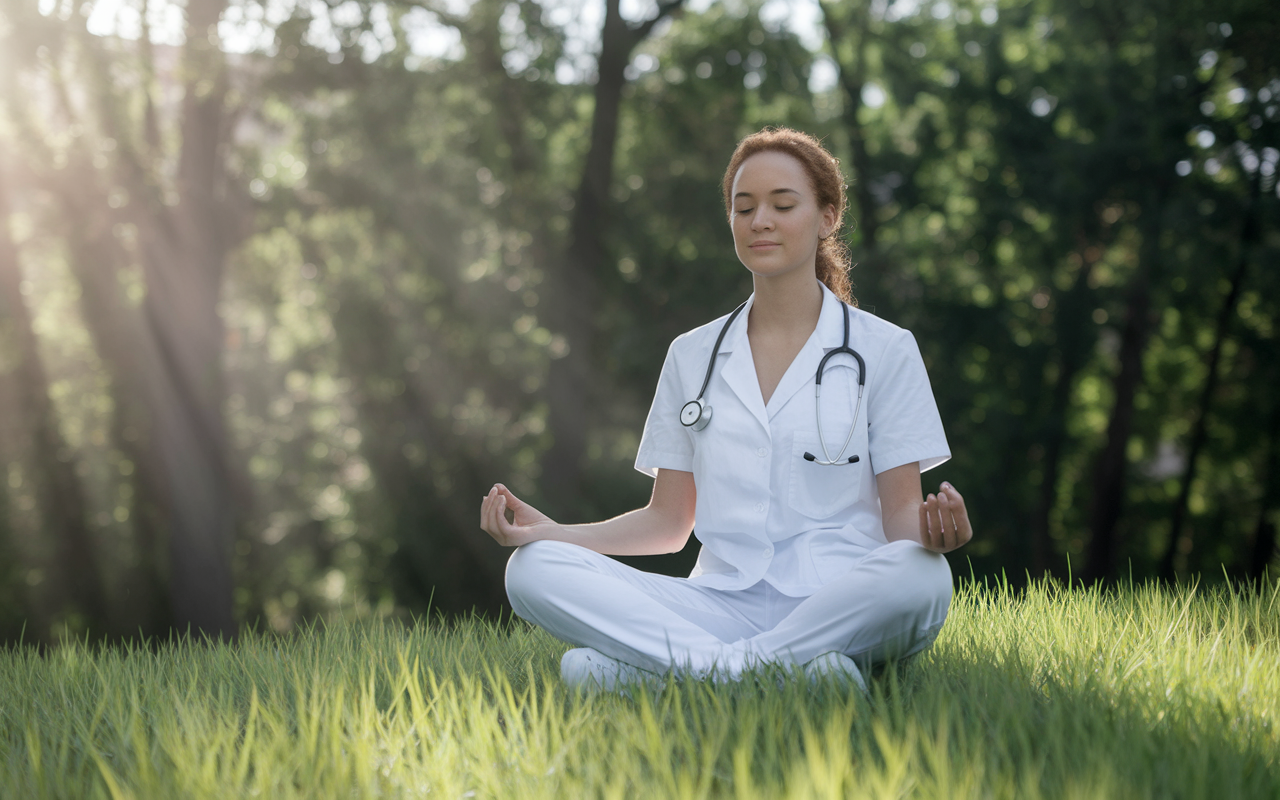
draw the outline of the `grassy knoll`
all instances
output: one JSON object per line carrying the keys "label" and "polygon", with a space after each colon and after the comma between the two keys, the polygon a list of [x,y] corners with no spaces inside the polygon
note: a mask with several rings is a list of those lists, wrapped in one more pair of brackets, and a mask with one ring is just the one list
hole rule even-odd
{"label": "grassy knoll", "polygon": [[174,645],[148,651],[67,646],[43,656],[28,649],[0,652],[0,797],[308,798],[325,797],[788,797],[1214,797],[1280,798],[1280,591],[1178,590],[1065,591],[1039,584],[1020,596],[995,588],[971,587],[958,591],[946,629],[931,652],[872,676],[871,701],[825,686],[765,674],[729,687],[688,681],[632,697],[567,693],[556,676],[561,644],[523,625],[347,623],[288,636],[251,635],[232,646]]}

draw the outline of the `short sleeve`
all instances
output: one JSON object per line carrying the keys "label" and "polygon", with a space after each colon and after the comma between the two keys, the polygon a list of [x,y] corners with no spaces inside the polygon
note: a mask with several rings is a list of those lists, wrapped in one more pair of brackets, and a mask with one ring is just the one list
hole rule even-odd
{"label": "short sleeve", "polygon": [[880,364],[872,368],[867,387],[869,450],[873,469],[876,474],[913,462],[919,462],[921,473],[948,461],[951,455],[925,366],[914,336],[908,330],[900,329],[885,348]]}
{"label": "short sleeve", "polygon": [[693,443],[689,430],[679,422],[679,410],[693,395],[687,396],[681,380],[676,362],[676,342],[673,342],[667,353],[659,379],[653,402],[646,421],[635,464],[636,469],[656,479],[658,468],[693,472]]}

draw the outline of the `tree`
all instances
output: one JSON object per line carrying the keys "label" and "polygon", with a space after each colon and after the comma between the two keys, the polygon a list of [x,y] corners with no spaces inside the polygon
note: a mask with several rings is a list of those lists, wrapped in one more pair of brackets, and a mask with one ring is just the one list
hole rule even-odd
{"label": "tree", "polygon": [[[40,106],[14,81],[11,109],[23,130],[26,172],[68,210],[68,254],[84,287],[85,314],[122,393],[135,395],[133,418],[147,424],[139,454],[139,471],[153,487],[167,537],[169,598],[173,625],[219,636],[234,634],[230,557],[236,502],[222,411],[224,396],[221,368],[224,331],[217,309],[226,255],[242,235],[236,209],[241,198],[230,182],[226,160],[231,121],[226,109],[228,86],[225,58],[216,39],[216,25],[226,4],[220,0],[197,0],[186,7],[186,39],[174,80],[183,90],[170,131],[159,131],[150,77],[156,74],[149,47],[141,47],[140,81],[117,84],[107,43],[26,8],[12,10],[9,17],[29,35],[23,43],[23,64],[54,90],[55,105],[48,119],[38,119]],[[141,264],[147,288],[139,309],[120,302],[117,272],[135,259]],[[58,153],[46,148],[48,126],[62,126],[82,133]],[[138,233],[133,244],[114,241],[122,223]],[[105,168],[94,167],[95,155],[106,150],[114,154]],[[135,114],[119,95],[132,94],[144,111]],[[67,82],[75,75],[89,91],[82,94]],[[124,203],[107,203],[113,188]],[[50,53],[48,65],[41,65],[39,50]]]}
{"label": "tree", "polygon": [[[106,598],[86,518],[85,501],[50,401],[46,375],[21,289],[22,279],[18,253],[9,228],[8,182],[4,164],[0,164],[0,352],[0,418],[0,450],[8,467],[6,479],[9,488],[18,488],[25,482],[34,498],[34,529],[29,532],[30,550],[49,550],[36,556],[35,562],[49,577],[48,584],[40,590],[41,600],[30,607],[40,610],[31,634],[38,642],[50,634],[50,626],[58,617],[77,616],[93,629],[101,629],[107,618]],[[40,539],[50,544],[40,548]]]}

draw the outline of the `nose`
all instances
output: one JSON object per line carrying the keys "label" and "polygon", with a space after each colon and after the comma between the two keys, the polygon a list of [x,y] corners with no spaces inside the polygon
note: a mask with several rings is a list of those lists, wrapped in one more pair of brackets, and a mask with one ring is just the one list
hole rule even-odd
{"label": "nose", "polygon": [[751,229],[754,231],[759,231],[772,229],[772,217],[768,210],[761,204],[752,216],[751,223]]}

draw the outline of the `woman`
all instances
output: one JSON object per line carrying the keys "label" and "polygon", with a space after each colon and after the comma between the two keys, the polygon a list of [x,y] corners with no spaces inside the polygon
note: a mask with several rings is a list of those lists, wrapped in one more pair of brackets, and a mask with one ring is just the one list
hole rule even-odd
{"label": "woman", "polygon": [[[810,136],[790,129],[765,129],[739,142],[724,176],[724,197],[738,257],[753,276],[754,292],[735,313],[682,335],[670,345],[638,452],[636,468],[655,477],[652,499],[646,507],[593,524],[559,525],[497,484],[482,501],[480,526],[501,544],[515,547],[505,579],[515,613],[579,648],[566,653],[560,669],[567,684],[610,687],[674,669],[695,676],[737,677],[744,669],[766,662],[805,666],[810,673],[835,673],[866,689],[858,667],[920,651],[932,642],[943,624],[951,595],[951,576],[942,553],[960,547],[973,536],[962,497],[948,483],[922,501],[920,473],[945,461],[950,455],[923,362],[911,333],[850,306],[847,251],[838,239],[846,203],[838,161]],[[703,549],[689,579],[643,573],[604,556],[673,553],[686,544],[695,523]]]}

